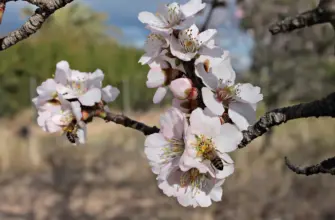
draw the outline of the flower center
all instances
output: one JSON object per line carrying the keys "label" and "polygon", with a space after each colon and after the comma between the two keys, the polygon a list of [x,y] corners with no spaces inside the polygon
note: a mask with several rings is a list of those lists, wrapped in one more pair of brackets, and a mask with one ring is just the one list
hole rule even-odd
{"label": "flower center", "polygon": [[200,157],[201,157],[213,151],[215,151],[215,145],[212,139],[213,138],[208,138],[203,135],[195,135],[196,139],[196,142],[192,145],[194,145],[197,151],[197,156]]}
{"label": "flower center", "polygon": [[151,50],[155,50],[156,52],[157,48],[161,48],[165,43],[165,41],[164,37],[158,34],[152,33],[148,36],[147,40],[146,45]]}
{"label": "flower center", "polygon": [[182,140],[174,139],[174,138],[169,140],[170,144],[170,145],[164,148],[163,151],[164,151],[163,154],[160,155],[161,160],[162,158],[162,164],[167,163],[173,159],[182,155],[184,151],[185,147],[184,148],[184,143]]}
{"label": "flower center", "polygon": [[206,182],[205,181],[208,177],[206,174],[202,173],[200,173],[198,169],[194,168],[193,168],[183,173],[180,177],[180,185],[182,188],[190,186],[193,194],[194,195],[201,192],[199,190],[204,188],[206,186]]}
{"label": "flower center", "polygon": [[226,86],[222,88],[218,88],[216,91],[216,99],[220,102],[224,102],[224,104],[228,104],[226,103],[232,101],[232,100],[236,94],[236,91],[234,87],[232,86]]}
{"label": "flower center", "polygon": [[167,21],[170,25],[174,25],[179,24],[182,19],[182,13],[180,7],[181,6],[177,3],[175,2],[173,3],[167,4],[168,11],[167,16]]}
{"label": "flower center", "polygon": [[71,111],[69,110],[65,110],[67,111],[61,111],[62,116],[60,120],[62,124],[66,124],[67,125],[71,123],[75,118]]}
{"label": "flower center", "polygon": [[179,41],[181,45],[186,52],[194,53],[197,52],[200,46],[201,42],[199,42],[197,38],[192,34],[192,28],[191,30],[190,28],[180,32],[179,35]]}

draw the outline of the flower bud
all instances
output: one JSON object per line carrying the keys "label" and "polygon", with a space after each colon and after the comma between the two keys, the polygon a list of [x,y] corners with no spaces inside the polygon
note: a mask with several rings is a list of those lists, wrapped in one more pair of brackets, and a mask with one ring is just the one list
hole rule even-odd
{"label": "flower bud", "polygon": [[192,87],[192,81],[186,78],[179,78],[174,80],[173,80],[170,85],[170,89],[176,98],[183,100],[186,99],[196,99],[196,98],[198,94],[197,89]]}

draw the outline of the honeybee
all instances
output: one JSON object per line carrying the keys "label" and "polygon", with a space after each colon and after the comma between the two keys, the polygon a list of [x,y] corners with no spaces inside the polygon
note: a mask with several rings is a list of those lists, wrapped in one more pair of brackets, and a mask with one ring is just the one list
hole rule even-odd
{"label": "honeybee", "polygon": [[222,159],[219,157],[216,151],[217,150],[212,147],[210,147],[206,149],[206,150],[203,154],[204,159],[208,159],[211,163],[211,165],[215,167],[217,169],[221,171],[223,170],[224,166]]}
{"label": "honeybee", "polygon": [[65,130],[67,139],[72,143],[76,143],[76,139],[78,138],[77,133],[76,135],[78,128],[78,124],[77,126],[76,121],[72,121],[64,130]]}

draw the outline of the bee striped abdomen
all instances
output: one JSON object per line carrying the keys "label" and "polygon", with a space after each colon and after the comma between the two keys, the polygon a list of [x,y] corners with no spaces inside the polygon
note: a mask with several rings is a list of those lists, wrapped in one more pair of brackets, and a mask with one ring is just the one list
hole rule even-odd
{"label": "bee striped abdomen", "polygon": [[76,135],[71,132],[66,132],[66,136],[68,140],[72,143],[76,143]]}
{"label": "bee striped abdomen", "polygon": [[221,171],[223,170],[224,166],[224,165],[220,157],[216,157],[212,159],[211,162],[215,168]]}

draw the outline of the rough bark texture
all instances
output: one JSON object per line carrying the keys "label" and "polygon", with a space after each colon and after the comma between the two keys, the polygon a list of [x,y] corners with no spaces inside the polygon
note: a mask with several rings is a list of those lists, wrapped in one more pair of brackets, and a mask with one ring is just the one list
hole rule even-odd
{"label": "rough bark texture", "polygon": [[[57,10],[63,7],[74,0],[24,0],[38,7],[33,15],[27,20],[25,24],[18,29],[10,33],[6,36],[0,39],[0,50],[4,50],[27,38],[31,35],[35,33],[41,28],[43,23],[45,22],[47,18]],[[8,0],[4,3],[12,1],[18,1],[16,0]]]}

